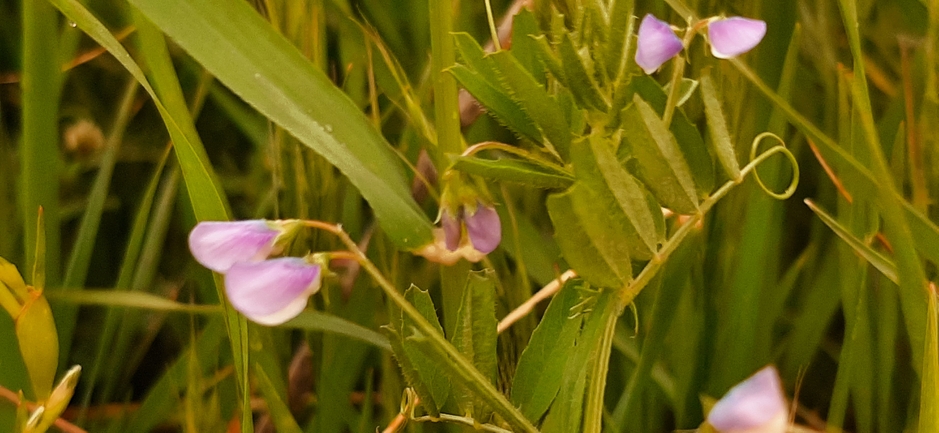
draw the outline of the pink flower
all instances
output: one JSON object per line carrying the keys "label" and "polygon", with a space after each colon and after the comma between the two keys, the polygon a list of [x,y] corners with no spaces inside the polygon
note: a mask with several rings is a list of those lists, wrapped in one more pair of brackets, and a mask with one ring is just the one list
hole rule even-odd
{"label": "pink flower", "polygon": [[658,19],[651,14],[646,14],[643,19],[638,30],[637,45],[635,60],[646,74],[651,74],[658,70],[664,63],[679,53],[683,47],[682,42],[667,23]]}
{"label": "pink flower", "polygon": [[208,221],[199,223],[191,232],[189,238],[189,247],[196,260],[205,267],[220,273],[225,273],[232,265],[242,262],[260,261],[272,254],[277,253],[279,249],[277,242],[283,234],[292,229],[296,224],[296,220],[282,221],[249,220],[245,221]]}
{"label": "pink flower", "polygon": [[225,275],[225,288],[228,299],[234,308],[256,323],[272,326],[281,324],[297,316],[305,307],[309,297],[319,290],[321,281],[321,269],[319,265],[308,263],[304,258],[286,257],[254,262],[244,262],[233,264]]}
{"label": "pink flower", "polygon": [[445,245],[449,251],[456,251],[460,246],[462,238],[462,230],[461,223],[465,224],[467,235],[473,248],[483,254],[487,254],[495,249],[501,241],[501,224],[498,214],[494,208],[477,201],[476,209],[468,209],[465,205],[457,209],[456,215],[452,215],[450,210],[445,206],[441,212],[441,225],[443,229]]}
{"label": "pink flower", "polygon": [[708,423],[721,433],[784,433],[788,425],[788,412],[786,399],[783,392],[777,370],[772,366],[766,366],[749,378],[730,389],[713,407],[707,417]]}
{"label": "pink flower", "polygon": [[755,47],[765,35],[767,27],[764,21],[739,17],[732,17],[713,21],[708,24],[708,39],[710,43],[712,53],[716,58],[727,59],[735,57],[747,52]]}

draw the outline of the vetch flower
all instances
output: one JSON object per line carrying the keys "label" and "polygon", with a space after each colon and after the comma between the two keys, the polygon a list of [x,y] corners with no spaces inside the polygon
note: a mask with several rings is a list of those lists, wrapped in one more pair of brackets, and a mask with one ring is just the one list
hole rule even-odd
{"label": "vetch flower", "polygon": [[199,223],[191,232],[189,238],[189,246],[193,255],[200,264],[216,272],[224,273],[237,263],[263,260],[281,249],[280,241],[287,238],[286,234],[291,234],[300,227],[299,221],[295,220],[272,221],[260,220],[249,220],[245,221],[209,221]]}
{"label": "vetch flower", "polygon": [[786,431],[788,423],[788,411],[786,401],[777,371],[774,366],[766,366],[749,378],[730,389],[713,407],[707,417],[708,423],[721,433],[782,433]]}
{"label": "vetch flower", "polygon": [[712,21],[708,25],[708,38],[712,53],[716,58],[727,59],[735,57],[747,52],[755,47],[765,35],[767,26],[764,21],[739,17],[731,17]]}
{"label": "vetch flower", "polygon": [[231,266],[225,276],[225,288],[228,299],[234,308],[253,321],[262,324],[271,326],[281,324],[297,316],[305,307],[309,297],[319,290],[321,282],[321,265],[310,263],[302,258],[284,257],[255,262],[240,262]]}
{"label": "vetch flower", "polygon": [[446,248],[450,251],[456,251],[460,246],[462,238],[461,220],[465,226],[469,241],[474,249],[483,254],[487,254],[495,249],[501,241],[501,224],[498,214],[494,208],[477,200],[475,209],[471,209],[467,206],[460,206],[454,216],[446,206],[441,212],[441,224],[443,229]]}
{"label": "vetch flower", "polygon": [[646,14],[643,19],[638,30],[637,45],[635,60],[646,74],[652,74],[657,70],[667,61],[679,53],[683,47],[682,41],[676,35],[669,24],[656,18],[651,14]]}

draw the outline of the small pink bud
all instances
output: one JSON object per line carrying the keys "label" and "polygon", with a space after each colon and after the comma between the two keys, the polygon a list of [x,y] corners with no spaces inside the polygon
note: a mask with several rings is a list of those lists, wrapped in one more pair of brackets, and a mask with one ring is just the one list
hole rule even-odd
{"label": "small pink bud", "polygon": [[635,60],[646,74],[651,74],[658,70],[664,63],[679,53],[683,47],[682,42],[667,23],[658,19],[651,14],[647,14],[643,19],[638,30],[637,45]]}
{"label": "small pink bud", "polygon": [[788,413],[786,401],[777,371],[774,366],[767,366],[749,378],[730,389],[713,407],[708,415],[707,420],[715,429],[722,433],[785,433],[788,423]]}
{"label": "small pink bud", "polygon": [[321,269],[319,265],[309,263],[304,259],[292,257],[285,257],[256,262],[243,262],[232,265],[225,276],[225,286],[227,297],[232,306],[251,320],[258,323],[271,326],[281,324],[297,316],[305,307],[310,296],[319,290],[321,279]]}
{"label": "small pink bud", "polygon": [[220,273],[225,273],[234,263],[264,260],[275,251],[275,242],[280,234],[284,232],[282,228],[264,220],[248,220],[246,221],[209,221],[199,223],[191,232],[189,238],[189,246],[192,253],[198,262],[207,268]]}
{"label": "small pink bud", "polygon": [[494,250],[499,244],[501,240],[501,224],[497,211],[492,207],[478,203],[475,213],[471,215],[466,215],[464,218],[469,238],[474,248],[483,254],[487,254]]}
{"label": "small pink bud", "polygon": [[711,52],[716,58],[727,59],[735,57],[747,52],[755,47],[765,35],[767,27],[764,21],[739,17],[732,17],[713,21],[708,24],[708,39],[711,46]]}

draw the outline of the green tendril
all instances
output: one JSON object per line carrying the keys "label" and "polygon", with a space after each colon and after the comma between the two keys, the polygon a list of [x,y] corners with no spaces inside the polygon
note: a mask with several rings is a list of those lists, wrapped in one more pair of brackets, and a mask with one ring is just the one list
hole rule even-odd
{"label": "green tendril", "polygon": [[[793,153],[785,147],[785,142],[778,136],[769,132],[764,132],[755,137],[751,145],[750,158],[751,161],[743,171],[741,179],[747,171],[752,170],[756,181],[764,192],[775,199],[782,200],[790,198],[794,193],[798,186],[800,173],[798,163]],[[792,177],[788,187],[781,193],[777,193],[765,185],[758,173],[757,166],[769,158],[778,153],[782,153],[791,162]],[[768,149],[757,156],[757,152],[762,141],[764,138],[770,138],[776,140],[779,144]]]}

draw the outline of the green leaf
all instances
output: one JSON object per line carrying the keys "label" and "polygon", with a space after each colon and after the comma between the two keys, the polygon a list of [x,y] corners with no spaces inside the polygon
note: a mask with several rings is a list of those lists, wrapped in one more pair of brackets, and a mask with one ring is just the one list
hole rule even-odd
{"label": "green leaf", "polygon": [[454,169],[467,173],[476,175],[493,180],[519,183],[530,187],[552,189],[569,187],[574,181],[573,175],[554,166],[537,162],[533,160],[525,160],[510,158],[487,159],[474,156],[461,156],[451,155],[451,159]]}
{"label": "green leaf", "polygon": [[308,331],[316,331],[344,336],[367,343],[384,350],[388,351],[392,350],[391,346],[387,338],[373,330],[341,317],[324,312],[315,310],[308,309],[301,312],[297,317],[279,326],[286,328],[300,329]]}
{"label": "green leaf", "polygon": [[259,365],[255,364],[254,370],[260,390],[263,396],[277,432],[286,433],[302,433],[302,430],[297,423],[286,404],[279,394],[271,379]]}
{"label": "green leaf", "polygon": [[[691,170],[699,197],[707,197],[714,186],[715,176],[713,162],[706,145],[694,123],[690,121],[682,109],[676,107],[669,129],[674,136]],[[664,89],[648,75],[641,74],[634,77],[629,84],[630,88],[625,91],[623,97],[628,98],[627,103],[633,99],[633,93],[638,93],[655,111],[659,116],[663,115],[667,100],[667,95]]]}
{"label": "green leaf", "polygon": [[562,63],[555,53],[546,35],[542,35],[534,38],[539,58],[545,66],[558,81],[565,87],[569,87],[566,74]]}
{"label": "green leaf", "polygon": [[41,293],[32,293],[15,321],[15,330],[22,358],[28,372],[33,391],[37,400],[42,401],[48,398],[51,393],[57,368],[59,346],[54,319],[47,299]]}
{"label": "green leaf", "polygon": [[569,283],[564,285],[551,301],[539,324],[533,333],[527,347],[521,354],[512,385],[512,402],[516,404],[527,418],[535,422],[541,418],[554,400],[563,380],[566,362],[575,348],[574,343],[581,327],[583,315],[571,315],[571,311],[580,299],[574,283]]}
{"label": "green leaf", "polygon": [[478,72],[461,65],[456,65],[448,69],[466,90],[475,97],[480,104],[500,123],[524,138],[538,142],[542,141],[542,134],[524,110],[495,83],[489,81]]}
{"label": "green leaf", "polygon": [[537,44],[534,38],[540,36],[541,34],[538,24],[532,12],[527,8],[523,8],[512,18],[512,44],[510,50],[519,61],[532,75],[539,83],[544,83],[545,77],[544,67],[540,61]]}
{"label": "green leaf", "polygon": [[708,71],[701,74],[701,92],[708,124],[712,147],[719,161],[730,179],[735,180],[740,179],[740,169],[734,149],[734,145],[731,139],[716,91]]}
{"label": "green leaf", "polygon": [[[680,107],[686,103],[693,95],[698,86],[699,82],[696,80],[688,78],[682,78],[679,87],[679,95],[676,103],[676,107]],[[667,93],[670,91],[671,83],[667,83],[662,89]]]}
{"label": "green leaf", "polygon": [[[440,367],[437,361],[428,357],[418,348],[411,346],[408,336],[413,325],[411,320],[407,315],[402,315],[402,336],[404,336],[404,351],[416,369],[421,380],[428,388],[433,398],[432,402],[436,402],[438,410],[445,404],[450,393],[450,383],[446,374]],[[438,320],[434,306],[429,293],[412,285],[405,294],[406,299],[415,306],[424,318],[436,328],[440,335],[445,334]]]}
{"label": "green leaf", "polygon": [[550,432],[574,432],[583,430],[581,423],[583,413],[588,371],[585,367],[593,364],[592,360],[597,354],[599,344],[604,334],[604,327],[610,314],[614,313],[616,301],[614,296],[615,290],[601,290],[593,301],[589,312],[584,320],[583,329],[575,342],[575,349],[568,359],[564,368],[563,381],[555,401],[552,405],[543,426],[543,431]]}
{"label": "green leaf", "polygon": [[697,211],[698,201],[694,180],[687,162],[673,135],[669,132],[661,118],[657,115],[650,105],[638,95],[634,95],[632,104],[624,110],[623,126],[626,140],[630,146],[630,153],[637,161],[636,175],[664,205],[679,213],[691,214]]}
{"label": "green leaf", "polygon": [[214,0],[193,3],[182,0],[133,0],[133,4],[218,79],[242,98],[340,169],[371,205],[385,232],[402,249],[416,249],[432,241],[431,223],[414,201],[397,155],[354,103],[292,45],[246,3]]}
{"label": "green leaf", "polygon": [[557,101],[547,93],[546,89],[539,84],[509,52],[503,51],[489,55],[500,72],[503,84],[509,89],[513,98],[531,117],[543,133],[548,145],[563,158],[567,158],[572,137],[570,125],[565,119]]}
{"label": "green leaf", "polygon": [[630,27],[634,25],[635,18],[633,17],[634,5],[634,0],[614,0],[611,8],[610,17],[610,30],[605,53],[604,54],[607,71],[607,75],[612,79],[619,77],[622,70],[629,60],[627,54],[630,50],[627,43],[631,41],[632,30]]}
{"label": "green leaf", "polygon": [[882,274],[895,283],[898,283],[897,269],[895,263],[875,250],[852,234],[852,232],[823,210],[815,205],[813,201],[806,199],[805,203],[816,215],[858,254],[882,273]]}
{"label": "green leaf", "polygon": [[561,61],[567,79],[566,84],[582,108],[592,107],[602,112],[606,112],[610,109],[608,102],[604,100],[597,85],[591,77],[588,71],[569,36],[566,32],[561,39],[558,47]]}
{"label": "green leaf", "polygon": [[[471,361],[474,367],[478,370],[495,385],[497,377],[497,326],[498,322],[495,315],[495,294],[494,271],[488,270],[469,273],[459,309],[455,331],[450,340],[465,358]],[[461,390],[462,396],[456,400],[463,412],[469,414],[480,422],[485,422],[490,416],[492,411],[484,401],[475,397],[467,390]]]}

